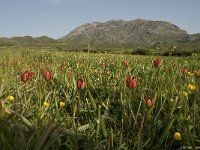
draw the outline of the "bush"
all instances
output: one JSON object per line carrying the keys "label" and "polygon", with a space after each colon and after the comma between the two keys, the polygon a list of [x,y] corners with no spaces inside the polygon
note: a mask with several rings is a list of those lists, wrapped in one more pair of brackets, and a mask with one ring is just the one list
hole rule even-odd
{"label": "bush", "polygon": [[163,56],[192,56],[192,51],[178,51],[174,52],[168,51],[164,53],[163,52]]}
{"label": "bush", "polygon": [[133,53],[127,50],[126,50],[122,53],[125,54],[131,54]]}
{"label": "bush", "polygon": [[130,54],[135,55],[149,55],[150,54],[149,50],[142,49],[139,49],[135,50]]}

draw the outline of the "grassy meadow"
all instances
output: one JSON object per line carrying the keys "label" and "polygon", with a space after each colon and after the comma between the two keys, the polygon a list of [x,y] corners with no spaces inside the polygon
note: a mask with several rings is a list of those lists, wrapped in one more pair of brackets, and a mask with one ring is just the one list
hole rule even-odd
{"label": "grassy meadow", "polygon": [[6,49],[0,51],[0,149],[5,150],[59,150],[76,149],[91,150],[95,149],[102,150],[106,149],[110,150],[114,149],[121,150],[132,149],[143,150],[159,150],[188,149],[200,149],[200,56],[180,57],[175,57],[139,56],[120,54],[97,54],[68,52],[44,50],[28,50]]}

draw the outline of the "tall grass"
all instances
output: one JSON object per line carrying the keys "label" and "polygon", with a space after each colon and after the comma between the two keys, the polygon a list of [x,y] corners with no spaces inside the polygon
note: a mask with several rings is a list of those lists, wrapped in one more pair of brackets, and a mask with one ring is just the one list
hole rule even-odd
{"label": "tall grass", "polygon": [[[0,148],[5,150],[10,149],[99,149],[185,149],[198,149],[200,146],[200,119],[199,115],[200,111],[200,94],[199,90],[200,78],[192,73],[200,68],[200,60],[198,56],[181,58],[173,57],[159,57],[163,60],[161,66],[156,68],[152,66],[152,60],[156,58],[155,56],[139,56],[104,54],[72,53],[42,50],[3,50],[0,56],[0,110]],[[128,76],[138,78],[139,84],[133,89],[127,87],[126,78]],[[34,77],[25,82],[21,80],[21,73],[27,70],[34,72]],[[42,68],[53,72],[53,78],[47,81],[42,74]],[[87,85],[82,89],[77,88],[77,79],[83,79]],[[181,73],[181,68],[185,66],[189,69],[186,73]],[[181,134],[180,140],[173,135],[177,132]],[[124,60],[130,62],[127,66],[123,64]],[[190,84],[197,89],[191,89],[188,85]],[[15,100],[10,100],[8,96],[13,96]],[[145,99],[149,98],[149,106]],[[187,92],[187,96],[182,93]],[[63,106],[59,105],[61,101]]]}

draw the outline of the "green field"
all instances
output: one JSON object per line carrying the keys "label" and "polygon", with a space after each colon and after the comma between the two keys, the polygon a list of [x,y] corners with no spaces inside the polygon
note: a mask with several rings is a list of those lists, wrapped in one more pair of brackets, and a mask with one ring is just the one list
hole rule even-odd
{"label": "green field", "polygon": [[33,50],[16,50],[5,49],[0,51],[0,149],[5,150],[40,150],[93,149],[116,149],[121,150],[126,149],[149,150],[200,149],[200,56],[197,55],[188,57],[165,57],[159,56],[160,61],[155,67],[152,61],[158,58],[157,56],[139,56],[120,54],[106,54],[63,52],[37,49]]}

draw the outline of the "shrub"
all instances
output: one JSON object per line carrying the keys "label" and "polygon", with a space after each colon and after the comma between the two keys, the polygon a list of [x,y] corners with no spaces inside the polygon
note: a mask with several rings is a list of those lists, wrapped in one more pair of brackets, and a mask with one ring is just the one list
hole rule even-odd
{"label": "shrub", "polygon": [[167,51],[163,53],[163,56],[192,56],[192,51],[177,51],[175,52]]}
{"label": "shrub", "polygon": [[132,51],[132,53],[130,54],[135,55],[149,55],[150,54],[149,50],[143,49],[139,49]]}

